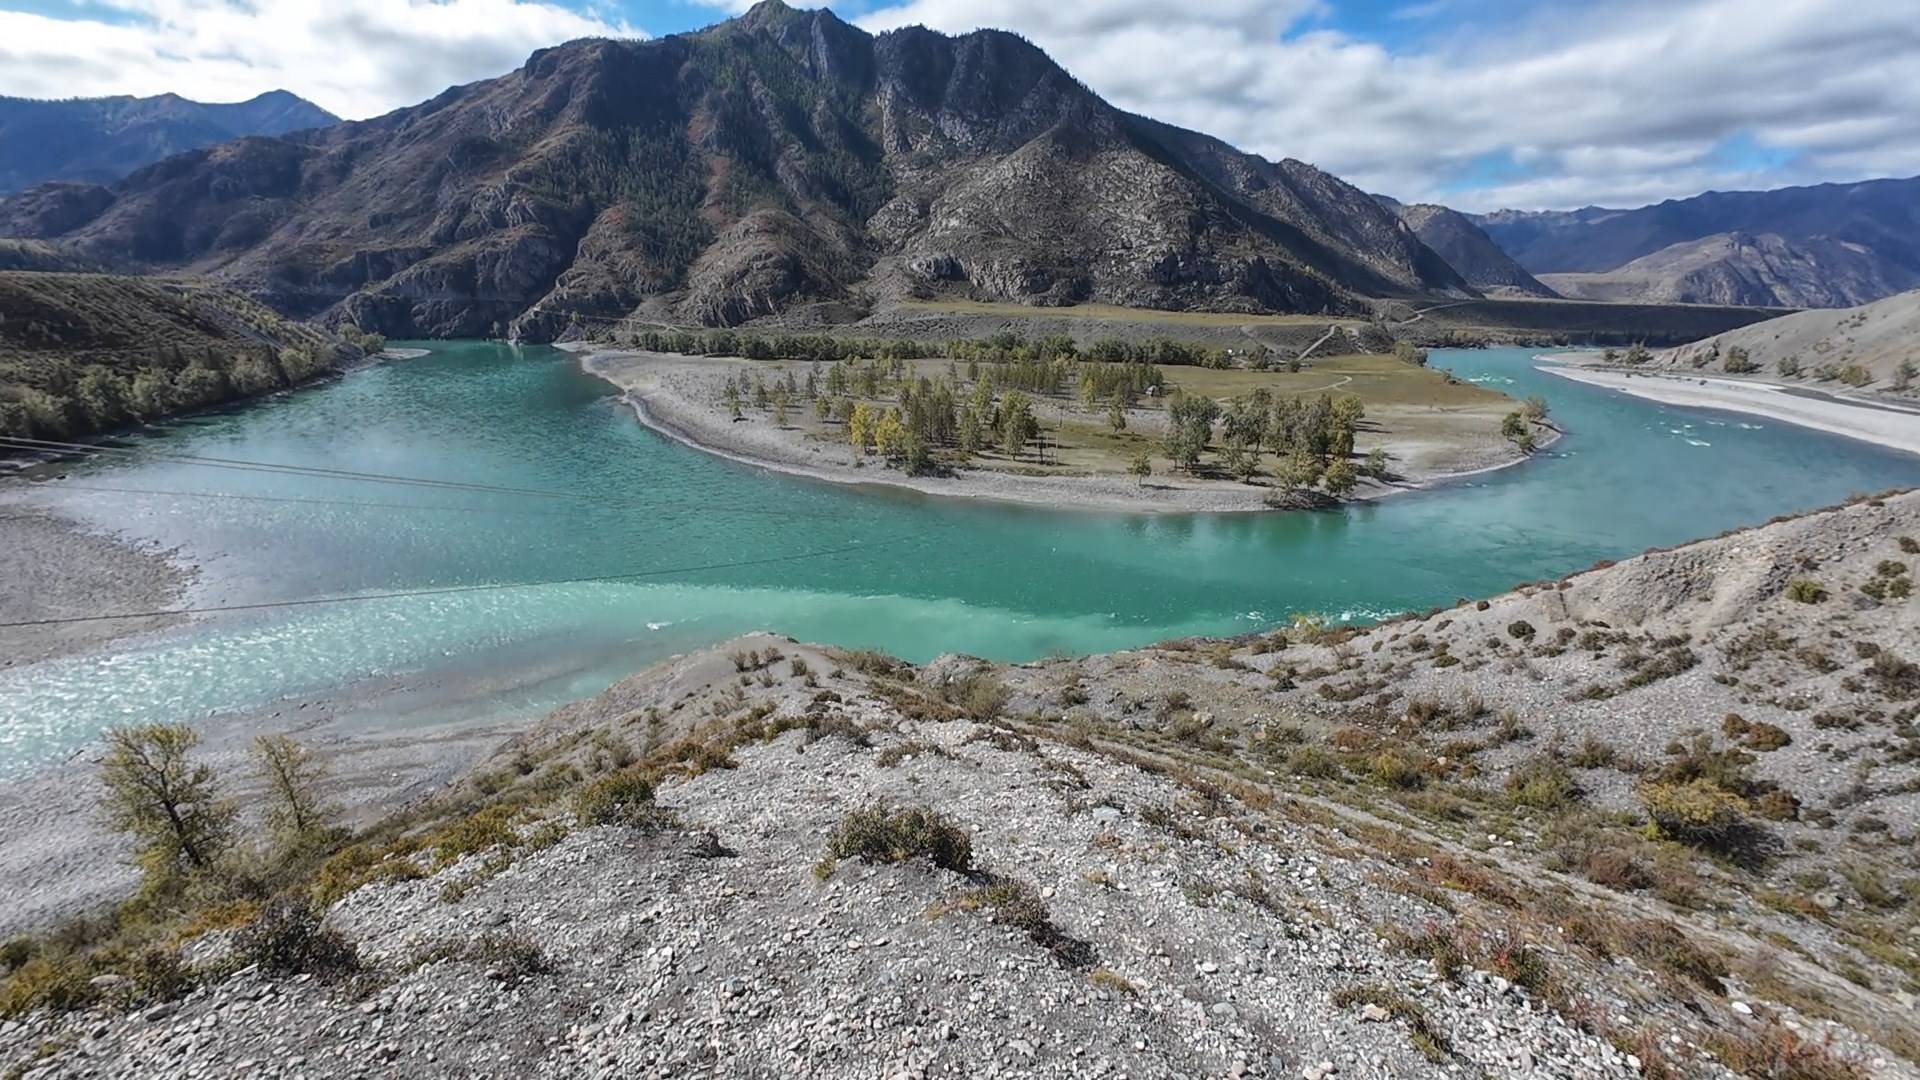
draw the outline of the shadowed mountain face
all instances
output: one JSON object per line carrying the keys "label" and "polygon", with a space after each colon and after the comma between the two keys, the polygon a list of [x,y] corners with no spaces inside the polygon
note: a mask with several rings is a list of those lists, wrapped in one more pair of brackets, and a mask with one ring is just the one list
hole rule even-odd
{"label": "shadowed mountain face", "polygon": [[1633,210],[1589,209],[1546,212],[1500,211],[1473,219],[1520,265],[1568,295],[1788,306],[1847,306],[1871,301],[1920,284],[1920,178],[1728,193],[1714,192]]}
{"label": "shadowed mountain face", "polygon": [[117,97],[52,101],[0,97],[0,192],[15,191],[50,181],[107,184],[118,180],[139,168],[172,155],[249,135],[275,135],[337,123],[337,117],[286,91],[272,91],[245,102],[218,104],[197,103],[171,94],[145,98]]}
{"label": "shadowed mountain face", "polygon": [[878,300],[945,293],[1044,305],[1079,301],[1232,311],[1355,312],[1361,295],[1472,294],[1466,283],[1386,210],[1341,181],[1298,162],[1267,163],[1211,139],[1113,109],[1023,39],[989,30],[952,38],[916,27],[873,37],[824,12],[796,12],[770,0],[741,17],[697,33],[644,42],[585,40],[538,52],[520,70],[376,119],[276,138],[248,138],[172,158],[134,174],[113,189],[33,190],[0,207],[0,234],[50,240],[118,266],[185,268],[226,278],[287,312],[350,320],[395,335],[475,335],[497,328],[544,340],[603,318],[633,314],[725,326],[819,302],[840,313]]}
{"label": "shadowed mountain face", "polygon": [[1401,218],[1426,245],[1439,255],[1473,287],[1488,293],[1553,298],[1556,293],[1521,267],[1466,215],[1446,207],[1432,204],[1404,205],[1388,201]]}

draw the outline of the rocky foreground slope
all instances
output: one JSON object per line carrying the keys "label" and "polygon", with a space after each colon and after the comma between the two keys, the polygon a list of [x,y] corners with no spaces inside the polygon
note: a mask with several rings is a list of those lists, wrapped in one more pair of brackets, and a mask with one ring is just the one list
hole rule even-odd
{"label": "rocky foreground slope", "polygon": [[336,939],[278,917],[225,908],[175,936],[192,974],[157,980],[155,964],[94,976],[61,1013],[30,1008],[0,1028],[0,1053],[27,1075],[871,1076],[1746,1076],[1813,1080],[1917,1075],[1914,812],[1920,781],[1920,627],[1910,589],[1920,550],[1920,493],[1903,494],[1742,532],[1356,633],[1303,620],[1284,632],[1013,666],[948,656],[925,666],[757,635],[666,663],[549,717],[439,799],[344,846],[307,883]]}

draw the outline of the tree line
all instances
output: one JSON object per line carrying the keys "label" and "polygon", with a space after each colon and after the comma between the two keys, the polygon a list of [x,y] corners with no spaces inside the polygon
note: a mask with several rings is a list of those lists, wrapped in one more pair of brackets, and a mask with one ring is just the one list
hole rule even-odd
{"label": "tree line", "polygon": [[[56,355],[9,356],[0,360],[0,435],[60,440],[97,433],[289,388],[338,368],[342,356],[319,344],[273,345],[238,343],[227,346],[204,345],[196,348],[175,344],[119,353],[115,363]],[[370,355],[386,348],[383,337],[349,328],[340,335],[358,355]]]}

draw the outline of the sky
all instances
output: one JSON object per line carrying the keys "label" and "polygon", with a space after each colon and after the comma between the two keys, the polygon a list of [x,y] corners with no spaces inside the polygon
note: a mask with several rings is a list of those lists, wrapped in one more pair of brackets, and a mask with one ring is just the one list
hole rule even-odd
{"label": "sky", "polygon": [[[1372,191],[1474,211],[1640,205],[1701,192],[1920,174],[1920,19],[1911,0],[848,0],[835,13],[873,32],[917,23],[954,34],[988,26],[1022,33],[1115,105],[1220,137],[1252,153],[1310,161]],[[534,49],[584,35],[651,37],[697,28],[744,9],[745,0],[0,0],[0,94],[57,97],[174,92],[200,101],[238,100],[281,87],[348,118],[364,118],[425,100],[446,87],[514,69]]]}

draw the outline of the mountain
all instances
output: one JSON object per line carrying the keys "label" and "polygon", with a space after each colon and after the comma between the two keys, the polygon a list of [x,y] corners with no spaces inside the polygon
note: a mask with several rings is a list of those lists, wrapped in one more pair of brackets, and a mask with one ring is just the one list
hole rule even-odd
{"label": "mountain", "polygon": [[1511,258],[1467,215],[1437,204],[1403,204],[1380,197],[1385,204],[1390,206],[1424,243],[1442,257],[1469,285],[1490,295],[1515,295],[1554,298],[1557,292],[1535,278]]}
{"label": "mountain", "polygon": [[699,32],[646,41],[583,40],[536,52],[521,69],[379,118],[271,138],[245,138],[161,161],[109,189],[28,191],[0,208],[0,227],[120,265],[214,274],[291,313],[350,321],[397,336],[484,334],[495,327],[537,340],[620,315],[725,326],[815,303],[857,309],[873,301],[944,293],[1045,305],[1083,301],[1228,311],[1361,313],[1363,295],[1473,295],[1470,287],[1390,213],[1349,185],[1298,161],[1269,162],[1205,137],[1112,108],[1023,39],[995,30],[950,37],[917,27],[872,36],[823,11],[798,12],[770,0],[742,16]]}
{"label": "mountain", "polygon": [[[1661,366],[1764,374],[1768,378],[1801,379],[1853,387],[1910,392],[1920,364],[1920,289],[1849,309],[1812,309],[1723,333],[1696,343],[1654,354],[1650,362]],[[1908,375],[1899,375],[1904,364]]]}
{"label": "mountain", "polygon": [[141,98],[125,96],[85,99],[51,100],[0,97],[0,192],[11,192],[54,180],[108,184],[162,158],[247,135],[275,135],[337,123],[338,117],[288,92],[276,90],[239,103],[210,104],[191,101],[173,94]]}
{"label": "mountain", "polygon": [[1863,297],[1883,297],[1920,285],[1920,274],[1883,259],[1856,245],[1819,236],[1794,242],[1778,235],[1731,232],[1678,243],[1606,272],[1542,274],[1541,279],[1567,298],[1611,301],[1834,308],[1854,306]]}
{"label": "mountain", "polygon": [[[1473,220],[1525,269],[1535,275],[1627,273],[1626,279],[1567,283],[1575,291],[1689,298],[1698,303],[1741,294],[1749,299],[1722,301],[1779,306],[1853,306],[1920,284],[1920,177],[1798,187],[1756,192],[1713,192],[1632,210],[1589,207],[1572,211],[1534,212],[1503,210]],[[1658,253],[1661,259],[1629,269],[1629,265]]]}
{"label": "mountain", "polygon": [[[341,336],[287,319],[235,291],[118,275],[0,270],[0,436],[64,440],[280,390],[334,371],[385,345],[350,330]],[[41,254],[29,245],[0,242],[0,262],[32,262]]]}

